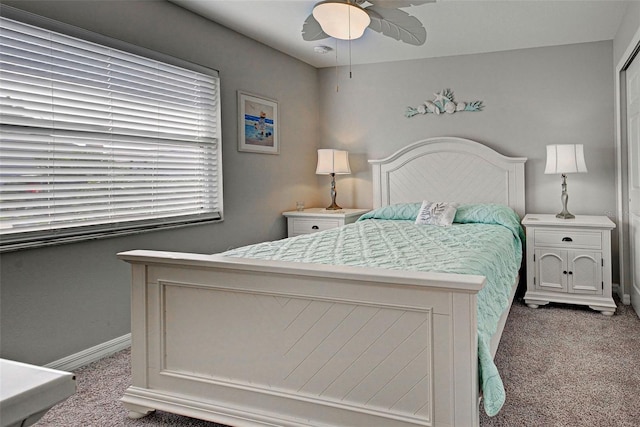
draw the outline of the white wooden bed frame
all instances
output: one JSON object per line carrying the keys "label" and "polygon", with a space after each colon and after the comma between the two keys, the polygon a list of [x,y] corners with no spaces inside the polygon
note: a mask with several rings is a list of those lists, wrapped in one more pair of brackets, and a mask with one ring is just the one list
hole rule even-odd
{"label": "white wooden bed frame", "polygon": [[[476,304],[478,292],[486,282],[483,276],[401,271],[234,258],[221,256],[136,250],[117,255],[132,265],[132,384],[121,399],[133,418],[139,418],[157,409],[238,427],[249,426],[479,426],[479,399]],[[373,168],[374,208],[395,203],[431,200],[504,203],[524,215],[524,158],[508,158],[476,142],[459,138],[443,137],[419,141],[382,160],[370,161]],[[494,355],[506,318],[506,310],[493,343]]]}

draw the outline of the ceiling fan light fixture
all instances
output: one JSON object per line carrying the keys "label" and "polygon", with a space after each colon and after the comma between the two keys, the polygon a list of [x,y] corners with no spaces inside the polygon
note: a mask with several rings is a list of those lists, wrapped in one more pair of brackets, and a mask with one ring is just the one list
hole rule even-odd
{"label": "ceiling fan light fixture", "polygon": [[368,14],[359,6],[350,2],[329,0],[317,4],[312,11],[314,17],[318,22],[325,33],[332,37],[344,40],[349,40],[356,39],[362,36],[365,30],[369,25],[371,20]]}

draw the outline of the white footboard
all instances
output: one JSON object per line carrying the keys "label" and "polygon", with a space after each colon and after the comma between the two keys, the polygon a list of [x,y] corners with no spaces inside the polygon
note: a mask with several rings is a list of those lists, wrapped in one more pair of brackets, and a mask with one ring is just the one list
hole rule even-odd
{"label": "white footboard", "polygon": [[478,397],[476,295],[486,280],[479,276],[408,272],[231,258],[218,256],[146,251],[132,251],[119,254],[120,258],[132,264],[132,385],[121,400],[135,417],[157,409],[235,426],[475,426],[479,424]]}

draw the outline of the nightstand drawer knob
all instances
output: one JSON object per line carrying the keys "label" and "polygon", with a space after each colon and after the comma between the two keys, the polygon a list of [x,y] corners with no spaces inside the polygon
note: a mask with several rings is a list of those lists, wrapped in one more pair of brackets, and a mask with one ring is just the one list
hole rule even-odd
{"label": "nightstand drawer knob", "polygon": [[317,230],[320,228],[316,225],[313,225],[312,228],[313,230]]}
{"label": "nightstand drawer knob", "polygon": [[563,237],[562,240],[564,242],[571,242],[574,240],[570,237]]}
{"label": "nightstand drawer knob", "polygon": [[567,275],[565,274],[569,273],[567,271],[563,271],[563,274]]}

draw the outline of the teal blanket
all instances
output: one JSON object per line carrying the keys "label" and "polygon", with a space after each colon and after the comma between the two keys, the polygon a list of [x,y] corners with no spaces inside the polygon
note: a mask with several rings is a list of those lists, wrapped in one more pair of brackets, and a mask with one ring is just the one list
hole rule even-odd
{"label": "teal blanket", "polygon": [[499,318],[507,307],[511,287],[517,276],[521,262],[524,236],[517,214],[507,206],[486,204],[464,205],[458,207],[453,225],[449,227],[414,224],[421,203],[388,206],[365,214],[355,223],[313,234],[247,246],[225,252],[225,256],[382,268],[397,270],[427,271],[481,275],[486,277],[488,284],[478,293],[478,345],[480,380],[483,392],[485,412],[491,416],[497,414],[505,400],[504,387],[490,352],[491,337],[496,331]]}

